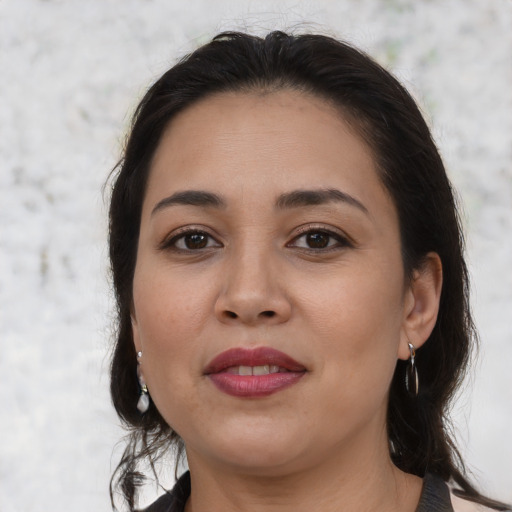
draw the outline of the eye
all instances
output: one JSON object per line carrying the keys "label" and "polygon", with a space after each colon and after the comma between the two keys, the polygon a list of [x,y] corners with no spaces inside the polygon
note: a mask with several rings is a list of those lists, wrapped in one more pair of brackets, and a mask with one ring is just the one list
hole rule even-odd
{"label": "eye", "polygon": [[223,246],[207,232],[198,230],[189,230],[183,232],[183,231],[161,244],[163,249],[171,249],[179,251],[195,251]]}
{"label": "eye", "polygon": [[346,247],[351,245],[347,238],[338,233],[323,229],[309,229],[293,239],[288,245],[288,246],[317,251],[333,249],[341,247]]}

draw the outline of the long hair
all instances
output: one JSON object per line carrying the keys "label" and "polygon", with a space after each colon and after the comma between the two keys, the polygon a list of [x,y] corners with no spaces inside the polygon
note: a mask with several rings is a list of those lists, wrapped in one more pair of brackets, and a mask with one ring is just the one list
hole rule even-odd
{"label": "long hair", "polygon": [[420,393],[414,400],[404,390],[406,361],[397,361],[389,396],[387,426],[391,458],[401,470],[423,477],[427,471],[457,483],[466,498],[504,511],[504,506],[480,495],[466,478],[463,463],[450,432],[448,417],[449,404],[462,380],[469,362],[471,350],[477,341],[469,305],[468,274],[463,254],[464,243],[453,192],[440,156],[426,123],[413,99],[396,79],[366,54],[343,42],[321,35],[289,35],[282,32],[273,32],[262,38],[240,33],[223,33],[181,60],[153,84],[136,109],[122,159],[116,167],[110,207],[110,258],[118,315],[118,327],[111,368],[111,394],[116,411],[129,430],[126,450],[111,482],[111,494],[119,489],[132,510],[135,506],[138,486],[142,476],[138,468],[141,462],[153,463],[173,445],[181,452],[183,448],[180,438],[167,424],[153,404],[143,416],[137,412],[136,403],[139,390],[130,319],[132,290],[142,206],[152,157],[167,125],[179,112],[211,94],[229,91],[265,91],[293,89],[312,94],[329,102],[356,131],[372,150],[380,178],[393,200],[399,219],[403,265],[407,276],[420,267],[427,252],[437,252],[442,262],[444,279],[437,322],[428,340],[418,351],[416,361],[421,380]]}

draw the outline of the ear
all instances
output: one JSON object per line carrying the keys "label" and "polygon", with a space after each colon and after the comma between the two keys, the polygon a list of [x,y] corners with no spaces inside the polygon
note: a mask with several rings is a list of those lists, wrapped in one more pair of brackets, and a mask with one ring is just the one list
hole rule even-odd
{"label": "ear", "polygon": [[416,348],[421,347],[429,337],[436,323],[439,309],[443,278],[442,263],[438,253],[430,252],[426,256],[420,268],[414,270],[412,278],[405,293],[404,304],[404,315],[398,355],[400,359],[406,360],[410,357],[409,342]]}

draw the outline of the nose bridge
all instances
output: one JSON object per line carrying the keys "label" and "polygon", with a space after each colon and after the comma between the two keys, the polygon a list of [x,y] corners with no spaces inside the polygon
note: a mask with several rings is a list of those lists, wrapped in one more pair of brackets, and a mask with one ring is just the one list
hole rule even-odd
{"label": "nose bridge", "polygon": [[254,239],[241,241],[233,247],[230,255],[227,259],[221,290],[217,301],[216,308],[217,315],[223,320],[229,319],[241,321],[246,323],[265,322],[276,322],[285,321],[289,315],[290,305],[280,284],[278,258],[274,253],[273,248],[261,241],[256,244]]}
{"label": "nose bridge", "polygon": [[231,289],[231,293],[237,296],[251,298],[264,297],[270,294],[271,289],[275,283],[273,272],[275,265],[272,261],[272,251],[268,248],[253,248],[243,247],[235,252],[233,260],[228,271],[228,285]]}

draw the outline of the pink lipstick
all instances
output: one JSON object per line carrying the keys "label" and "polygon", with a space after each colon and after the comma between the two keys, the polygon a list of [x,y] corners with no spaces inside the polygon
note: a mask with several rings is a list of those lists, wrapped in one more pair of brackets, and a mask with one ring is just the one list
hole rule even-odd
{"label": "pink lipstick", "polygon": [[269,347],[260,347],[255,349],[237,348],[228,350],[215,357],[205,368],[204,373],[216,386],[221,391],[232,396],[243,397],[264,397],[282,390],[298,382],[306,372],[305,367],[284,353]]}

